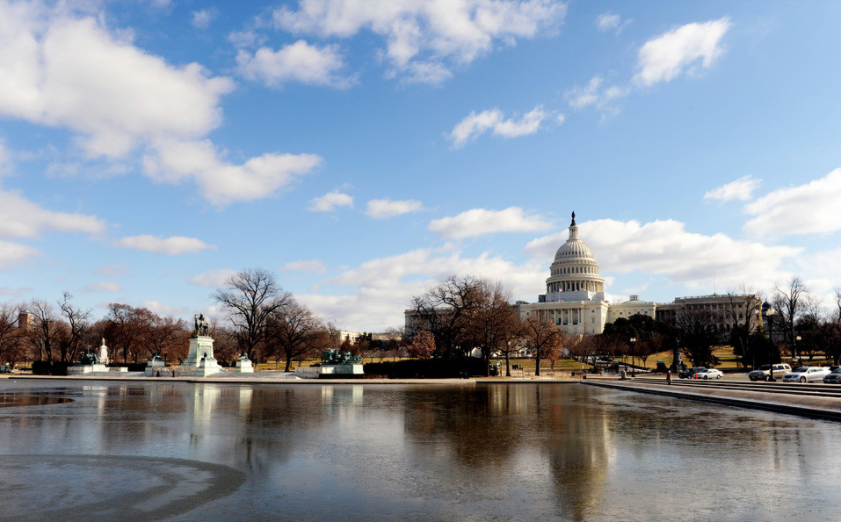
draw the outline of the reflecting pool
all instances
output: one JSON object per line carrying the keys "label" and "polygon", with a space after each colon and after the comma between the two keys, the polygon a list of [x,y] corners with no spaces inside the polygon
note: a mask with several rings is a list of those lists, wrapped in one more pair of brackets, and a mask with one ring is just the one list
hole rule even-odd
{"label": "reflecting pool", "polygon": [[322,520],[570,521],[731,520],[839,520],[841,473],[832,455],[841,448],[841,431],[836,423],[717,406],[573,384],[453,385],[214,385],[210,384],[0,380],[0,520],[177,520],[181,521]]}

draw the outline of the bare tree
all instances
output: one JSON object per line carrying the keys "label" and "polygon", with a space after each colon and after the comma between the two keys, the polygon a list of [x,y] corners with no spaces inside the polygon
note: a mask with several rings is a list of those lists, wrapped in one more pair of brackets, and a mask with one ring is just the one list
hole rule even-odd
{"label": "bare tree", "polygon": [[266,339],[267,352],[275,356],[276,361],[281,356],[286,359],[285,372],[290,371],[291,362],[295,359],[309,356],[323,347],[328,337],[320,335],[325,331],[325,327],[309,308],[296,302],[293,298],[287,295],[285,304],[275,309],[266,319],[268,335]]}
{"label": "bare tree", "polygon": [[436,349],[434,337],[429,331],[421,330],[414,335],[412,343],[408,345],[407,350],[409,355],[414,358],[425,359],[431,358]]}
{"label": "bare tree", "polygon": [[150,355],[159,354],[165,361],[171,358],[182,359],[187,357],[190,332],[188,327],[184,320],[180,319],[176,319],[170,316],[161,317],[155,314],[151,319],[146,347]]}
{"label": "bare tree", "polygon": [[19,311],[16,307],[3,303],[0,307],[0,360],[4,360],[9,363],[16,363],[23,355],[23,345],[22,332],[20,327],[17,323]]}
{"label": "bare tree", "polygon": [[154,314],[145,308],[135,308],[125,304],[109,303],[108,326],[106,333],[107,337],[112,340],[116,351],[122,351],[123,362],[129,362],[129,358],[136,363],[144,347],[148,342],[149,333]]}
{"label": "bare tree", "polygon": [[55,313],[53,308],[48,302],[35,299],[28,303],[28,308],[33,315],[33,321],[29,328],[26,329],[25,335],[32,351],[33,359],[52,362],[54,359],[54,352],[58,352],[58,332],[60,328],[61,321]]}
{"label": "bare tree", "polygon": [[720,342],[720,332],[718,326],[723,323],[720,311],[701,305],[688,305],[678,310],[676,317],[676,325],[680,332],[680,345],[682,350],[695,366],[706,366],[713,367],[717,359],[713,356],[712,347]]}
{"label": "bare tree", "polygon": [[80,346],[85,336],[90,323],[91,311],[78,308],[73,306],[70,301],[72,297],[68,292],[64,292],[62,300],[58,302],[59,307],[68,327],[58,339],[59,350],[60,354],[60,361],[71,363],[80,352]]}
{"label": "bare tree", "polygon": [[511,305],[511,290],[498,281],[493,283],[483,279],[478,281],[476,292],[476,306],[467,317],[468,321],[468,329],[474,339],[476,345],[481,348],[485,364],[486,376],[490,376],[489,369],[491,355],[503,345],[508,336],[507,330],[512,327],[512,318],[516,315],[516,311]]}
{"label": "bare tree", "polygon": [[479,281],[473,276],[450,276],[445,281],[430,289],[424,295],[413,297],[412,306],[418,324],[417,330],[427,330],[434,335],[437,349],[444,357],[450,357],[458,351],[464,352],[466,338],[465,333],[469,323],[469,319],[477,307]]}
{"label": "bare tree", "polygon": [[783,324],[786,342],[792,352],[793,357],[797,357],[796,348],[796,323],[799,318],[804,312],[804,300],[808,290],[804,282],[797,276],[793,276],[787,282],[785,286],[775,285],[774,294],[772,303],[777,314]]}
{"label": "bare tree", "polygon": [[509,317],[505,326],[502,330],[503,335],[497,346],[497,350],[505,357],[506,373],[507,378],[511,376],[510,367],[510,354],[519,350],[524,339],[525,335],[525,323],[519,319],[519,315],[515,312]]}
{"label": "bare tree", "polygon": [[730,290],[726,295],[728,299],[728,305],[725,309],[726,318],[731,327],[730,341],[736,353],[740,355],[740,360],[744,366],[744,357],[750,357],[751,368],[756,368],[756,353],[749,344],[761,322],[762,296],[751,285],[743,283],[738,290]]}
{"label": "bare tree", "polygon": [[540,360],[546,357],[548,351],[554,348],[559,342],[560,336],[560,332],[553,321],[536,316],[525,319],[525,328],[526,336],[530,345],[534,350],[534,355],[536,363],[535,375],[540,376]]}
{"label": "bare tree", "polygon": [[282,290],[272,273],[262,268],[253,268],[244,270],[226,279],[224,288],[216,290],[211,297],[226,310],[241,351],[254,360],[257,351],[266,340],[267,322],[269,317],[290,301],[291,296]]}

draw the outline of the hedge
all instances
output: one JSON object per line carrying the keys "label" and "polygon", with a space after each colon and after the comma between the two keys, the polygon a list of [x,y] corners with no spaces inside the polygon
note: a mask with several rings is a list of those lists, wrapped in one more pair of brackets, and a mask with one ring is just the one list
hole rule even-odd
{"label": "hedge", "polygon": [[398,378],[408,379],[415,378],[459,378],[471,376],[484,376],[486,372],[484,359],[472,358],[463,358],[461,359],[415,359],[375,363],[368,363],[363,366],[365,375],[375,375],[393,379]]}

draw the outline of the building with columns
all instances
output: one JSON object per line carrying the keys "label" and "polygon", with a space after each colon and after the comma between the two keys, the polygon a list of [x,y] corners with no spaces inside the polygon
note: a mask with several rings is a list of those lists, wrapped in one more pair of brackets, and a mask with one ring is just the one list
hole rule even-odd
{"label": "building with columns", "polygon": [[606,323],[610,321],[610,296],[605,293],[604,280],[599,274],[599,266],[590,248],[580,239],[573,211],[568,240],[557,251],[550,268],[550,275],[546,282],[546,293],[539,296],[537,303],[519,303],[519,313],[522,318],[537,316],[551,320],[566,332],[573,334],[597,334],[602,332]]}

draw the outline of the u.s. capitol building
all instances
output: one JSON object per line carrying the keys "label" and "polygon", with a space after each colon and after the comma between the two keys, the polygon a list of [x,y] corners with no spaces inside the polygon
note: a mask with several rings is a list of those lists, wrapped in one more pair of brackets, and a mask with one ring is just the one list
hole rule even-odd
{"label": "u.s. capitol building", "polygon": [[517,302],[521,319],[537,316],[542,319],[552,320],[558,327],[571,334],[598,334],[603,332],[605,325],[621,318],[628,318],[637,314],[674,322],[676,312],[681,309],[707,310],[717,317],[721,330],[729,330],[734,323],[744,319],[744,314],[759,308],[748,302],[749,298],[758,301],[754,296],[717,295],[677,298],[673,303],[665,304],[639,300],[639,296],[631,295],[628,301],[613,303],[610,295],[605,292],[604,278],[599,275],[599,266],[591,249],[580,238],[573,211],[568,240],[557,250],[550,268],[550,275],[546,282],[546,293],[539,296],[536,303]]}

